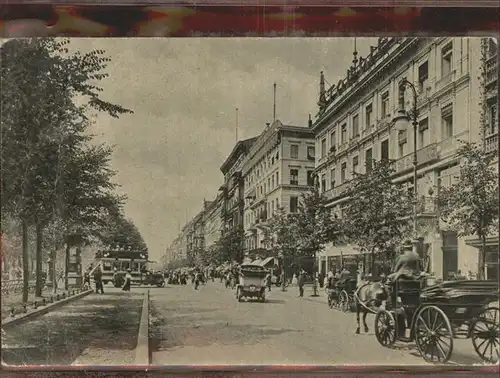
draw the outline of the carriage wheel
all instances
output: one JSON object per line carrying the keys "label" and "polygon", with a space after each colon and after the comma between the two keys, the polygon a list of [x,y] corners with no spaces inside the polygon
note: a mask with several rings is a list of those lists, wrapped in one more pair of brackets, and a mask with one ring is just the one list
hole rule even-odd
{"label": "carriage wheel", "polygon": [[377,313],[375,319],[375,334],[378,341],[381,345],[387,347],[391,346],[395,343],[396,339],[396,330],[395,321],[394,317],[390,311],[384,310]]}
{"label": "carriage wheel", "polygon": [[470,328],[470,335],[476,353],[480,356],[483,361],[491,363],[497,363],[499,360],[499,353],[500,345],[499,341],[500,327],[500,309],[495,307],[490,307],[483,310],[473,322]]}
{"label": "carriage wheel", "polygon": [[415,341],[418,349],[425,361],[432,363],[446,363],[451,356],[453,349],[453,331],[449,320],[446,314],[438,307],[430,305],[423,308],[416,314],[416,319],[414,327]]}
{"label": "carriage wheel", "polygon": [[348,311],[350,306],[349,302],[349,298],[348,294],[345,290],[341,290],[343,291],[340,294],[340,307],[343,312],[347,312]]}

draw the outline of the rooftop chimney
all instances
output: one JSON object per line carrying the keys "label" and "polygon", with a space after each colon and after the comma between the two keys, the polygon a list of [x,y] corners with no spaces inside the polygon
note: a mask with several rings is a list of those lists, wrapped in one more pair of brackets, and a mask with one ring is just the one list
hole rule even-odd
{"label": "rooftop chimney", "polygon": [[308,127],[311,128],[313,124],[312,122],[311,115],[309,112],[308,125]]}

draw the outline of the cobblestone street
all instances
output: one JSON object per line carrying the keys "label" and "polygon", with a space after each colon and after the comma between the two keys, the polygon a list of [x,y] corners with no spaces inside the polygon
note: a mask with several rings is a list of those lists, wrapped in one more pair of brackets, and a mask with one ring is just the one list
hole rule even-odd
{"label": "cobblestone street", "polygon": [[8,328],[2,338],[2,358],[4,363],[10,365],[56,365],[87,364],[112,365],[133,364],[142,305],[143,297],[141,292],[125,293],[113,288],[105,287],[106,293],[102,295],[92,294],[39,317]]}
{"label": "cobblestone street", "polygon": [[[290,288],[284,293],[274,289],[269,295],[267,303],[251,302],[238,303],[233,291],[225,289],[218,283],[209,283],[196,291],[190,286],[170,286],[164,289],[152,289],[150,300],[150,331],[153,365],[209,364],[316,364],[323,365],[354,364],[419,365],[426,364],[412,345],[399,345],[391,350],[379,345],[373,332],[373,315],[366,319],[371,331],[367,334],[355,335],[356,321],[354,313],[344,313],[327,308],[324,297],[310,297],[310,290],[303,299],[297,297],[296,288]],[[470,340],[457,340],[452,363],[469,364],[480,361],[475,356]]]}

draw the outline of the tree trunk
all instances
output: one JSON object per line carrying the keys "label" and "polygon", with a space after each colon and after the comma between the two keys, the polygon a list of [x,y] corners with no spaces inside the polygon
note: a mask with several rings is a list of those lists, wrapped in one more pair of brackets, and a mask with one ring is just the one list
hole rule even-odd
{"label": "tree trunk", "polygon": [[375,265],[375,247],[373,247],[371,251],[371,261],[370,274],[374,279]]}
{"label": "tree trunk", "polygon": [[64,281],[64,290],[68,290],[69,284],[68,275],[69,271],[70,259],[70,246],[69,242],[66,243],[65,254],[65,262]]}
{"label": "tree trunk", "polygon": [[42,254],[43,242],[43,226],[37,221],[36,228],[36,276],[35,297],[42,297],[43,282],[42,277],[42,260],[43,252]]}
{"label": "tree trunk", "polygon": [[52,250],[51,253],[51,277],[53,285],[52,290],[54,294],[57,292],[57,277],[56,266],[57,252],[56,250]]}
{"label": "tree trunk", "polygon": [[485,278],[485,270],[486,250],[486,237],[487,236],[480,234],[478,235],[481,241],[481,247],[479,252],[478,261],[478,279],[480,280],[484,280]]}
{"label": "tree trunk", "polygon": [[21,221],[22,225],[22,252],[23,274],[23,292],[22,299],[23,303],[27,303],[28,299],[29,287],[29,259],[30,259],[28,247],[28,226],[26,220],[22,219]]}

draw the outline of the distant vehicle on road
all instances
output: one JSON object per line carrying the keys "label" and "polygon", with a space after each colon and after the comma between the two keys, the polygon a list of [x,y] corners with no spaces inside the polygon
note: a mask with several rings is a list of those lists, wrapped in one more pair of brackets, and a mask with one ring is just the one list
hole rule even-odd
{"label": "distant vehicle on road", "polygon": [[265,278],[268,272],[262,265],[252,264],[242,264],[240,268],[239,277],[239,282],[237,286],[236,296],[239,303],[244,298],[256,298],[265,303],[265,293],[266,287]]}
{"label": "distant vehicle on road", "polygon": [[164,287],[165,285],[165,281],[164,274],[161,272],[157,272],[147,271],[143,276],[142,286],[143,285],[150,285],[160,287]]}
{"label": "distant vehicle on road", "polygon": [[103,284],[112,283],[116,286],[120,286],[127,271],[127,269],[131,269],[132,280],[132,284],[140,284],[144,281],[146,273],[148,269],[148,263],[153,263],[148,260],[148,254],[147,250],[142,251],[136,250],[115,250],[99,250],[96,254],[96,265],[101,265]]}

